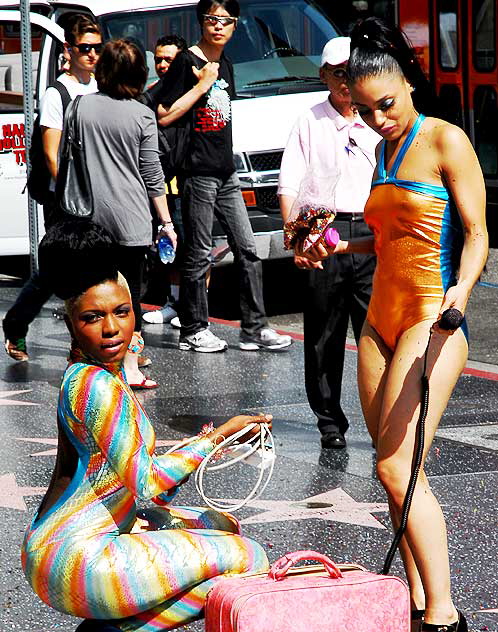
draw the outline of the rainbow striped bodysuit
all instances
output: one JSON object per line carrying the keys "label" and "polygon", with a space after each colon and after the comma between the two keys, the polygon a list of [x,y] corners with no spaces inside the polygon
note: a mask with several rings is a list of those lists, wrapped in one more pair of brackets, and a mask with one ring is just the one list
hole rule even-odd
{"label": "rainbow striped bodysuit", "polygon": [[[424,183],[397,179],[397,172],[425,117],[420,114],[398,153],[391,170],[387,174],[385,164],[385,140],[382,144],[377,170],[378,178],[372,183],[372,190],[365,208],[365,221],[374,233],[377,264],[373,280],[373,288],[367,316],[368,321],[390,349],[394,350],[401,335],[412,326],[427,319],[436,321],[446,290],[456,283],[456,271],[459,264],[463,241],[461,220],[446,187]],[[467,336],[465,321],[462,327]]]}
{"label": "rainbow striped bodysuit", "polygon": [[137,516],[136,498],[153,500],[160,505],[168,503],[177,490],[213,448],[210,439],[202,438],[168,455],[154,455],[155,437],[152,426],[125,380],[121,368],[98,364],[86,359],[69,365],[63,377],[58,410],[59,431],[64,433],[77,453],[77,463],[68,486],[56,502],[40,517],[36,514],[25,535],[22,553],[23,568],[30,585],[45,603],[60,611],[84,618],[111,620],[124,631],[152,632],[171,629],[198,617],[202,610],[207,592],[222,574],[264,571],[269,565],[261,545],[239,534],[238,522],[231,515],[200,508],[158,507],[141,515],[149,519],[153,530],[131,533]]}

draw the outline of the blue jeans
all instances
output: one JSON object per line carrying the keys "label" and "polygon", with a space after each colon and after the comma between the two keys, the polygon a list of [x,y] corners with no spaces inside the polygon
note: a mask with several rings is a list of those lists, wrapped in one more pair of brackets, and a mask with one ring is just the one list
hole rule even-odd
{"label": "blue jeans", "polygon": [[257,255],[254,237],[245,205],[242,198],[238,177],[236,173],[226,177],[202,176],[189,176],[182,181],[182,211],[185,235],[184,256],[181,273],[179,314],[182,326],[181,335],[191,335],[208,327],[208,303],[206,287],[206,274],[211,265],[210,256],[212,245],[212,232],[215,215],[225,232],[239,272],[239,284],[241,315],[241,329],[249,335],[254,335],[267,325],[262,290],[262,263]]}

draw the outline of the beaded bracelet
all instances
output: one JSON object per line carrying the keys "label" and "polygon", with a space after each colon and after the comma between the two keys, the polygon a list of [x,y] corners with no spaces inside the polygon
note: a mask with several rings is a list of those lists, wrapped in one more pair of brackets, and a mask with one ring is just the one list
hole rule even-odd
{"label": "beaded bracelet", "polygon": [[134,333],[128,347],[128,350],[130,353],[137,354],[141,353],[144,347],[144,339],[140,336]]}
{"label": "beaded bracelet", "polygon": [[[213,422],[209,422],[209,423],[202,426],[200,431],[197,436],[201,438],[211,433],[215,430]],[[224,442],[227,439],[222,435],[218,435],[215,440],[209,438],[214,447]],[[221,450],[214,458],[214,460],[220,459],[226,452],[226,450]]]}

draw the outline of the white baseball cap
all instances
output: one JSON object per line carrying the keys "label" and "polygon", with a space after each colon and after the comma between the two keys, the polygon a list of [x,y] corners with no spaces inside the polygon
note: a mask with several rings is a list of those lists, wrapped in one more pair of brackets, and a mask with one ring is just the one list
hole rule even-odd
{"label": "white baseball cap", "polygon": [[327,42],[323,50],[321,60],[321,68],[326,64],[334,66],[339,65],[349,60],[350,52],[350,45],[351,41],[349,37],[335,37]]}

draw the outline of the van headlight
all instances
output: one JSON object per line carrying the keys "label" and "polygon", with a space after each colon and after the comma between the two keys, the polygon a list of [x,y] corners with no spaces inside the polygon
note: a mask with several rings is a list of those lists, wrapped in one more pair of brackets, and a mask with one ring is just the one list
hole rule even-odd
{"label": "van headlight", "polygon": [[234,158],[235,168],[238,173],[246,173],[249,171],[247,163],[245,156],[241,153],[235,153],[233,154]]}

